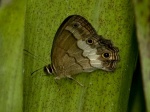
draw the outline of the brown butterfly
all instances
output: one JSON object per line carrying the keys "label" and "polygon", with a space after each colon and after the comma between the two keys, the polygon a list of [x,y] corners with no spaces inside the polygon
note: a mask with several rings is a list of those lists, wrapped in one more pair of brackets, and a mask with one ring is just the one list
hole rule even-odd
{"label": "brown butterfly", "polygon": [[[54,74],[56,75],[55,79],[59,79],[67,77],[76,81],[72,76],[79,73],[84,72],[91,72],[95,70],[100,69],[107,71],[112,71],[115,69],[117,61],[119,60],[119,56],[118,53],[119,51],[117,47],[114,47],[110,40],[105,39],[100,35],[97,34],[95,30],[89,22],[84,18],[78,15],[73,15],[66,18],[59,28],[55,36],[53,43],[51,54],[51,64],[48,65],[44,67],[44,71],[49,74]],[[83,85],[79,83],[78,81],[79,85]]]}

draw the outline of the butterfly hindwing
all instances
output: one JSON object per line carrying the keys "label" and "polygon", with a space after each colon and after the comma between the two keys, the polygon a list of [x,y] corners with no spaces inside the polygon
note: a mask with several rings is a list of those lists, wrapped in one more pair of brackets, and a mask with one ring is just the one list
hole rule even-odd
{"label": "butterfly hindwing", "polygon": [[[115,62],[118,58],[117,59],[118,56],[117,51],[110,41],[105,39],[101,36],[97,35],[96,31],[95,30],[89,22],[84,18],[78,15],[72,15],[74,16],[69,16],[62,24],[59,28],[55,36],[52,49],[51,56],[52,65],[56,75],[60,77],[65,77],[74,75],[83,72],[90,72],[97,69],[101,69],[109,71],[110,69],[114,69],[115,68]],[[113,66],[114,68],[110,68]]]}

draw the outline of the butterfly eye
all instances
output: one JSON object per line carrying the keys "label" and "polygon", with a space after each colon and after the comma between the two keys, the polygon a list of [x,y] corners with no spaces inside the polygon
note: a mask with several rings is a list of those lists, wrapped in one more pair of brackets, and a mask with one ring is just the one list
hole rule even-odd
{"label": "butterfly eye", "polygon": [[104,53],[103,52],[102,57],[107,58],[109,58],[110,54],[109,56],[109,53]]}
{"label": "butterfly eye", "polygon": [[88,39],[87,42],[87,44],[93,44],[93,40],[92,39]]}
{"label": "butterfly eye", "polygon": [[76,28],[80,26],[79,25],[78,23],[74,23],[73,26],[74,27]]}

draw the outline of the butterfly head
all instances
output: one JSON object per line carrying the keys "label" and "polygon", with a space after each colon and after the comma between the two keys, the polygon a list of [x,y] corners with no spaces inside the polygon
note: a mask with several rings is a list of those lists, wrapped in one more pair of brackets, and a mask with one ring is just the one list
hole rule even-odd
{"label": "butterfly head", "polygon": [[47,65],[44,67],[44,72],[47,74],[53,74],[54,72],[53,68],[51,64]]}

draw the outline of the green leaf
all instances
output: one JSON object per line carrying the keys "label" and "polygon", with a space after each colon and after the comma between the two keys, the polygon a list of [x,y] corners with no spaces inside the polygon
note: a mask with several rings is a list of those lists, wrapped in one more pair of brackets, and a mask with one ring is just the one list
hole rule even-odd
{"label": "green leaf", "polygon": [[149,81],[150,77],[150,13],[149,8],[150,10],[150,4],[149,0],[141,0],[143,1],[138,0],[134,0],[135,14],[136,20],[137,34],[139,46],[141,62],[142,73],[144,90],[146,104],[147,108],[147,112],[150,112],[150,79]]}
{"label": "green leaf", "polygon": [[0,112],[20,112],[22,111],[23,101],[23,94],[22,96],[23,88],[23,79],[22,81],[23,76],[22,74],[23,72],[22,66],[23,64],[22,58],[23,60],[23,47],[24,29],[24,25],[25,5],[25,0],[19,1],[21,0],[11,0],[7,1],[2,0],[1,2],[0,11]]}
{"label": "green leaf", "polygon": [[[61,1],[52,1],[46,0],[41,2],[40,0],[28,0],[27,5],[25,31],[25,49],[34,54],[25,53],[25,60],[24,89],[24,111],[39,112],[43,111],[52,112],[115,112],[127,112],[128,100],[130,91],[130,87],[133,73],[135,68],[137,57],[137,45],[134,26],[134,14],[132,4],[130,1],[124,0],[115,1],[109,0],[102,1],[98,0],[92,1],[81,1],[77,0]],[[53,39],[56,32],[58,28],[64,19],[70,15],[74,15],[75,14],[81,15],[89,21],[98,32],[98,34],[102,35],[106,38],[111,40],[120,50],[120,61],[117,65],[117,69],[113,72],[107,72],[100,70],[90,73],[82,73],[75,76],[76,80],[82,83],[85,87],[81,87],[75,82],[71,80],[67,79],[62,79],[57,81],[56,83],[53,76],[46,76],[42,70],[37,71],[32,77],[31,73],[41,67],[50,63],[50,55],[52,44]]]}
{"label": "green leaf", "polygon": [[138,57],[137,66],[133,76],[131,88],[129,101],[128,106],[128,111],[126,112],[146,112],[145,102],[143,90],[142,78],[141,69],[140,59]]}

